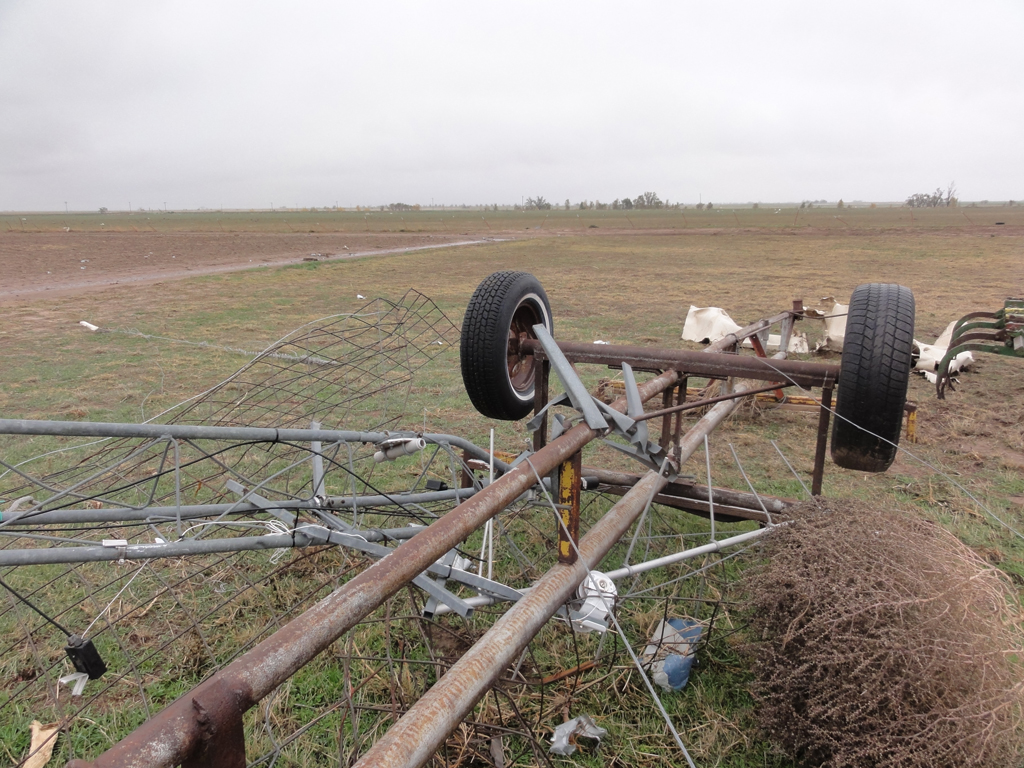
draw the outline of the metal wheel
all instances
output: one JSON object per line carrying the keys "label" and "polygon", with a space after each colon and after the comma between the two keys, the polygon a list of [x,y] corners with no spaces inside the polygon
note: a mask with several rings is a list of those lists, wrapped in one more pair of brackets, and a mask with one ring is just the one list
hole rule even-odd
{"label": "metal wheel", "polygon": [[462,328],[460,358],[463,381],[474,407],[486,417],[503,420],[517,420],[527,415],[532,409],[536,368],[533,355],[524,353],[523,342],[536,337],[532,326],[541,324],[551,331],[553,327],[548,299],[538,280],[527,272],[503,271],[489,275],[477,288],[468,305]]}

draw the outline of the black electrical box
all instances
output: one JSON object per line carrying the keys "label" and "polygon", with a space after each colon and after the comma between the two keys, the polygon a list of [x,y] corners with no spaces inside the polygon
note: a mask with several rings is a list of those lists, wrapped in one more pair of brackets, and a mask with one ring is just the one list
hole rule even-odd
{"label": "black electrical box", "polygon": [[91,640],[87,640],[77,635],[69,635],[65,650],[77,671],[88,675],[89,679],[99,679],[108,669]]}

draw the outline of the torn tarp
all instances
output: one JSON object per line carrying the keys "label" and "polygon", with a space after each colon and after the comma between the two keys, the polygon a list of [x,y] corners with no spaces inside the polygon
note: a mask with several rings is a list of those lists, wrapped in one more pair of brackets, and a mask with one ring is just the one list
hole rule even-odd
{"label": "torn tarp", "polygon": [[595,741],[595,747],[600,745],[600,741],[607,733],[606,729],[597,726],[589,715],[581,715],[556,727],[552,739],[552,745],[549,750],[553,754],[568,756],[573,754],[576,750],[576,744],[579,739],[590,739]]}

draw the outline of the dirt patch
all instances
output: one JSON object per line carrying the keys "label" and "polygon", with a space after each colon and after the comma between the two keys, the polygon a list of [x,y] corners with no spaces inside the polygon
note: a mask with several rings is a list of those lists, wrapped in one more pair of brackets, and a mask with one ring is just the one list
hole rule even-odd
{"label": "dirt patch", "polygon": [[143,283],[301,262],[305,259],[330,260],[375,255],[479,241],[460,235],[370,233],[366,234],[196,233],[133,233],[112,232],[108,233],[28,233],[6,236],[0,251],[0,272],[4,277],[0,290],[0,303],[43,297],[64,296],[126,283]]}

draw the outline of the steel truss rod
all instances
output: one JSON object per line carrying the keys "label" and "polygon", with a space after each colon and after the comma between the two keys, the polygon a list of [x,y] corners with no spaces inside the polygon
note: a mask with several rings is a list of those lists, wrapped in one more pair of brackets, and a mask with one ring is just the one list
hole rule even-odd
{"label": "steel truss rod", "polygon": [[[684,550],[659,558],[632,565],[627,565],[615,570],[604,572],[605,576],[614,581],[649,571],[661,567],[719,551],[755,540],[778,526],[760,528],[706,544]],[[786,525],[786,522],[778,525]]]}
{"label": "steel truss rod", "polygon": [[[161,522],[179,519],[186,520],[230,514],[244,515],[266,511],[265,507],[242,502],[220,504],[169,506],[134,508],[68,509],[39,512],[31,512],[4,520],[0,519],[4,526],[30,526],[142,521],[151,522]],[[475,488],[461,488],[442,491],[430,491],[409,494],[373,495],[355,496],[355,504],[361,509],[375,507],[399,506],[469,498],[477,492]],[[294,500],[272,502],[274,509],[293,511],[309,510],[314,511],[334,511],[350,509],[353,505],[353,496],[332,496],[322,502]]]}
{"label": "steel truss rod", "polygon": [[[579,543],[580,558],[573,564],[556,563],[444,675],[430,690],[419,699],[397,723],[390,728],[356,764],[356,768],[418,768],[428,762],[442,744],[553,615],[572,597],[579,585],[629,528],[646,506],[648,499],[669,483],[667,478],[653,471],[647,474],[597,522]],[[687,460],[703,443],[704,436],[714,430],[737,406],[740,399],[718,403],[693,426],[681,440],[681,462]],[[745,387],[738,382],[737,391]]]}
{"label": "steel truss rod", "polygon": [[144,544],[92,546],[75,546],[42,548],[22,550],[6,549],[0,551],[0,566],[14,566],[130,560],[141,560],[254,550],[302,547],[317,543],[298,531],[293,537],[292,533],[212,539],[190,539],[174,542]]}
{"label": "steel truss rod", "polygon": [[[449,445],[463,449],[476,458],[489,461],[491,456],[486,450],[459,436],[447,434],[421,434],[410,431],[386,432],[363,432],[316,429],[287,429],[244,427],[221,427],[188,425],[132,424],[101,422],[80,422],[10,419],[0,419],[0,434],[44,435],[55,436],[203,440],[208,439],[245,442],[328,443],[358,443],[379,444],[390,439],[421,437],[429,443],[439,445]],[[495,458],[495,467],[503,472],[509,469],[508,463]]]}
{"label": "steel truss rod", "polygon": [[[772,527],[760,528],[706,544],[690,548],[656,559],[622,567],[611,571],[603,572],[606,577],[615,581],[662,567],[716,552],[753,541],[776,527],[788,525],[784,522]],[[476,608],[492,605],[498,602],[497,598],[486,596],[468,597],[465,602],[471,607]],[[452,612],[451,608],[443,605],[434,615],[439,615]],[[522,590],[522,594],[527,594],[532,588],[528,587]]]}
{"label": "steel truss rod", "polygon": [[[216,553],[298,547],[322,544],[339,544],[348,546],[361,543],[375,546],[372,550],[365,547],[356,547],[380,556],[391,553],[376,542],[408,540],[426,530],[426,526],[412,526],[394,529],[353,530],[342,533],[316,525],[302,525],[294,533],[205,539],[192,538],[162,543],[90,546],[72,546],[23,549],[0,549],[0,567],[13,566],[111,561],[116,560],[140,560],[169,557],[178,557]],[[447,576],[451,568],[446,567],[436,575]]]}
{"label": "steel truss rod", "polygon": [[[570,429],[516,467],[365,570],[192,691],[185,694],[93,761],[72,760],[67,768],[138,766],[167,767],[181,764],[206,751],[215,733],[235,733],[241,714],[248,710],[399,590],[537,483],[534,472],[545,475],[601,434],[581,423]],[[231,439],[287,439],[299,442],[340,440],[339,433],[319,430],[251,430],[261,436],[238,435]],[[667,371],[638,387],[642,401],[651,398],[680,381],[676,371]],[[621,413],[627,408],[623,397],[611,405]],[[166,434],[159,425],[152,428],[157,435]],[[203,723],[198,720],[196,712],[203,711]]]}

